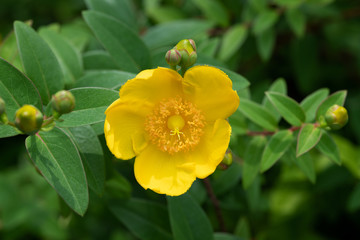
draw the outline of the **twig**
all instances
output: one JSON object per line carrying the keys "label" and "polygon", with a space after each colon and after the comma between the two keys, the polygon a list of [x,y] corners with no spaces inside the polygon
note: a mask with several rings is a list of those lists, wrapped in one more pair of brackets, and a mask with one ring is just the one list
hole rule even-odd
{"label": "twig", "polygon": [[216,196],[211,185],[210,179],[206,178],[202,180],[204,184],[207,192],[214,206],[216,214],[219,224],[220,228],[222,232],[226,232],[226,229],[222,212],[221,210],[219,201]]}

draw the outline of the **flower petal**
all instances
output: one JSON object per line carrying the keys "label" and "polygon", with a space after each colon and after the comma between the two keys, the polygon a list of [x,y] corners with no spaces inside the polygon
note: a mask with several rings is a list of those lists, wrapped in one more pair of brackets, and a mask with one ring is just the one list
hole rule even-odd
{"label": "flower petal", "polygon": [[152,103],[156,103],[162,99],[172,97],[178,96],[183,96],[182,87],[182,77],[175,71],[170,69],[164,68],[159,68],[151,70],[145,70],[139,73],[135,78],[130,80],[120,88],[120,98],[128,100],[131,99],[135,99],[139,101],[147,101]]}
{"label": "flower petal", "polygon": [[208,66],[197,66],[188,70],[185,75],[183,83],[184,87],[184,93],[187,99],[188,99],[197,105],[203,112],[207,121],[214,121],[221,118],[224,119],[230,116],[234,112],[235,112],[239,104],[239,98],[236,92],[232,88],[232,82],[226,74],[217,68]]}
{"label": "flower petal", "polygon": [[123,101],[120,99],[111,104],[106,111],[106,117],[104,127],[104,131],[107,145],[111,152],[118,158],[126,160],[132,158],[141,151],[146,143],[144,136],[144,121],[146,114],[148,114],[151,109],[149,105],[145,102],[142,103],[136,102]]}
{"label": "flower petal", "polygon": [[226,120],[222,119],[218,119],[212,124],[207,125],[204,130],[205,130],[204,134],[198,146],[194,150],[191,154],[191,158],[196,162],[196,176],[199,178],[204,178],[208,176],[213,173],[224,157],[224,156],[229,144],[231,132],[231,128],[229,124]]}
{"label": "flower petal", "polygon": [[148,188],[158,193],[173,196],[181,195],[189,189],[196,178],[195,175],[195,166],[194,162],[188,162],[185,154],[177,154],[171,155],[158,149],[158,148],[150,143],[142,153],[136,157],[134,169],[136,179],[143,188],[148,189]]}

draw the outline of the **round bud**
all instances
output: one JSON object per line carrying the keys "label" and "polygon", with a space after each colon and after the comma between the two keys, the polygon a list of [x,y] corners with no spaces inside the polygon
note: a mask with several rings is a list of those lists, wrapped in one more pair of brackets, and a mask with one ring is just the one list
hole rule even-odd
{"label": "round bud", "polygon": [[178,50],[181,56],[181,61],[179,64],[181,67],[188,68],[192,66],[196,62],[197,58],[196,47],[195,42],[191,39],[185,39],[180,41],[179,41],[177,45],[175,47],[176,50]]}
{"label": "round bud", "polygon": [[344,107],[337,105],[332,105],[327,111],[325,115],[325,120],[327,124],[331,129],[336,130],[340,129],[344,126],[345,126],[348,121],[348,115],[347,111]]}
{"label": "round bud", "polygon": [[71,92],[65,90],[61,90],[54,95],[52,97],[52,106],[53,110],[60,114],[65,114],[71,112],[75,107],[75,99]]}
{"label": "round bud", "polygon": [[25,105],[18,109],[15,115],[15,124],[18,129],[22,132],[26,134],[32,135],[39,131],[42,125],[43,121],[43,116],[42,114],[35,106],[31,105]]}
{"label": "round bud", "polygon": [[226,152],[222,161],[218,166],[217,168],[221,170],[225,170],[232,164],[233,160],[232,152],[228,149]]}
{"label": "round bud", "polygon": [[4,100],[0,97],[0,114],[1,116],[4,112],[5,114],[5,104]]}
{"label": "round bud", "polygon": [[171,66],[175,66],[179,64],[181,60],[181,56],[179,51],[175,49],[172,49],[170,50],[166,53],[165,58],[166,62]]}

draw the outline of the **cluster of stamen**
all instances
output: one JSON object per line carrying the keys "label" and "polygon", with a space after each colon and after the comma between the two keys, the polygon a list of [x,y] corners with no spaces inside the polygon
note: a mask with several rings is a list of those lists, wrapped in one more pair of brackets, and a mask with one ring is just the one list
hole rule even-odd
{"label": "cluster of stamen", "polygon": [[205,119],[200,110],[196,108],[196,106],[190,102],[180,97],[174,97],[176,98],[165,99],[161,101],[154,107],[153,112],[146,117],[145,124],[145,129],[148,133],[149,139],[154,145],[158,146],[160,150],[172,154],[179,152],[185,152],[190,150],[196,146],[199,142],[204,130],[203,129],[205,125]]}

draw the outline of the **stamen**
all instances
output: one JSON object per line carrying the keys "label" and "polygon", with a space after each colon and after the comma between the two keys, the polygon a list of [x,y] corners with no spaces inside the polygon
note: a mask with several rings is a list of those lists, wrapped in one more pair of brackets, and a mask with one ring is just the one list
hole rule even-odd
{"label": "stamen", "polygon": [[[161,151],[168,152],[169,154],[173,154],[177,152],[185,152],[190,150],[198,144],[203,133],[203,129],[205,125],[205,118],[199,109],[197,109],[195,105],[190,102],[179,97],[176,98],[164,99],[155,106],[153,112],[145,118],[145,129],[148,134],[150,141],[157,146],[158,146]],[[174,137],[176,134],[177,138]]]}

